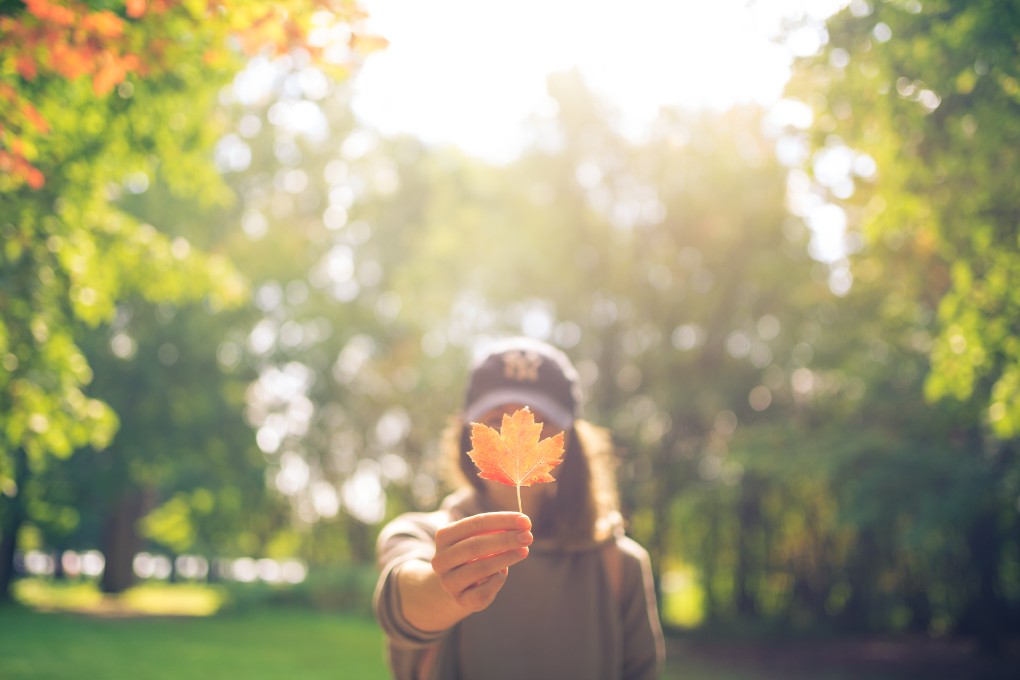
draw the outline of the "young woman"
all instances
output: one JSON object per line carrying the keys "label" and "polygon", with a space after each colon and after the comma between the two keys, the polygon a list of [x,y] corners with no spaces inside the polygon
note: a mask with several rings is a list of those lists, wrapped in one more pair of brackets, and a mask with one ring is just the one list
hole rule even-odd
{"label": "young woman", "polygon": [[[472,369],[464,410],[443,439],[459,487],[435,513],[408,513],[394,519],[381,532],[378,543],[380,574],[375,596],[375,612],[387,636],[391,668],[397,680],[622,680],[659,678],[665,658],[647,551],[623,534],[610,460],[611,442],[607,432],[579,418],[579,384],[576,370],[561,350],[528,338],[511,338],[492,348]],[[480,478],[467,453],[471,449],[470,424],[475,421],[499,429],[501,417],[526,406],[543,426],[542,438],[565,432],[563,463],[551,471],[557,481],[521,488],[524,514],[518,512],[516,488]]]}

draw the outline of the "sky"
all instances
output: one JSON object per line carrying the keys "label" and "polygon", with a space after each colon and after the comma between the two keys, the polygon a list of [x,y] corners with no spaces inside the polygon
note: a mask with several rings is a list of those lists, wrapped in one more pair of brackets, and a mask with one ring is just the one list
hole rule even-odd
{"label": "sky", "polygon": [[[548,74],[577,67],[595,91],[619,110],[627,132],[637,137],[662,106],[718,109],[750,101],[768,106],[779,99],[794,55],[814,52],[824,39],[820,21],[846,4],[848,0],[517,0],[508,3],[485,0],[362,0],[369,14],[368,29],[389,39],[389,48],[369,56],[353,81],[355,114],[384,134],[411,133],[430,143],[457,145],[469,153],[497,162],[512,160],[526,138],[524,123],[530,116],[550,115],[553,104],[545,89]],[[809,26],[792,34],[784,46],[775,41],[783,18],[806,18]]]}

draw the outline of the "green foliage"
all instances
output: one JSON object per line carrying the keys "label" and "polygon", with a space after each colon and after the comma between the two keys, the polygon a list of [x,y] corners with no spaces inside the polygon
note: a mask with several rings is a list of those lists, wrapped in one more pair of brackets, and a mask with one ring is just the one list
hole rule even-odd
{"label": "green foliage", "polygon": [[[204,313],[219,313],[250,299],[247,284],[227,257],[204,249],[219,247],[222,231],[202,223],[178,224],[185,216],[211,218],[234,198],[210,158],[227,120],[218,113],[218,94],[242,64],[240,49],[271,52],[304,46],[303,54],[323,57],[322,50],[306,42],[314,10],[318,27],[347,26],[366,50],[384,43],[360,34],[352,24],[362,16],[353,2],[332,3],[327,9],[296,2],[264,3],[239,0],[222,3],[5,3],[0,9],[0,74],[0,156],[2,201],[0,267],[0,508],[0,598],[7,598],[16,538],[26,514],[58,544],[67,541],[75,518],[84,516],[83,532],[106,526],[107,571],[129,575],[136,516],[162,498],[188,493],[187,508],[174,501],[146,527],[155,539],[179,549],[210,541],[252,549],[277,523],[272,507],[261,513],[258,530],[240,531],[248,512],[265,504],[261,468],[241,417],[242,376],[222,376],[215,356],[218,340],[193,365],[223,378],[216,388],[205,393],[178,368],[167,382],[159,369],[125,370],[138,350],[156,349],[163,368],[175,363],[181,350],[146,326],[140,337],[159,344],[140,347],[132,319],[158,308],[161,323],[168,323],[179,306],[201,303]],[[127,423],[110,451],[94,456],[95,474],[74,480],[51,458],[67,458],[77,449],[101,450],[110,446],[119,423]],[[131,198],[159,186],[161,210],[132,209]],[[332,57],[324,68],[343,70],[358,59],[353,41],[342,65]],[[204,332],[219,333],[216,323],[199,324]],[[194,513],[221,521],[196,521]],[[197,333],[185,337],[208,341]]]}
{"label": "green foliage", "polygon": [[912,295],[938,300],[938,328],[931,350],[932,370],[925,386],[929,398],[973,399],[985,409],[985,417],[996,435],[1005,440],[1020,434],[1020,376],[1016,373],[1020,364],[1020,304],[1014,283],[1020,275],[1020,242],[1017,237],[1015,198],[1020,190],[1020,122],[1016,114],[1020,93],[1016,46],[1020,28],[1020,3],[990,2],[856,3],[828,23],[829,43],[818,57],[800,63],[791,93],[814,106],[813,145],[818,150],[846,145],[873,158],[879,170],[875,184],[859,183],[853,197],[841,197],[872,240],[915,253],[935,267],[931,280],[910,282]]}
{"label": "green foliage", "polygon": [[[811,106],[814,118],[803,137],[810,151],[805,170],[813,176],[815,194],[844,208],[853,227],[842,266],[852,273],[853,285],[830,318],[815,374],[823,384],[857,385],[851,391],[817,395],[809,428],[796,434],[800,444],[819,453],[814,469],[839,510],[830,519],[843,536],[820,561],[822,578],[842,584],[827,595],[827,611],[854,625],[966,630],[978,633],[988,648],[995,648],[1017,603],[1005,584],[1012,569],[1018,470],[1015,454],[1016,350],[1020,314],[1011,285],[1019,259],[1014,202],[1017,191],[1015,49],[1020,17],[1018,3],[956,3],[855,2],[827,23],[828,42],[818,55],[798,62],[788,93]],[[945,574],[976,573],[973,579],[947,579]]]}
{"label": "green foliage", "polygon": [[114,95],[96,98],[86,81],[38,80],[31,98],[51,129],[38,143],[48,184],[38,191],[23,185],[3,189],[4,213],[0,225],[4,245],[0,265],[0,346],[5,370],[0,393],[0,410],[5,414],[2,440],[4,472],[10,475],[9,456],[18,447],[28,451],[34,466],[46,455],[68,456],[77,446],[107,446],[115,429],[115,416],[102,402],[85,397],[82,391],[94,377],[78,346],[78,328],[112,321],[118,301],[136,293],[153,302],[178,302],[207,298],[214,307],[236,303],[244,293],[244,284],[224,258],[204,254],[119,210],[111,201],[127,179],[145,177],[160,162],[184,192],[200,185],[208,198],[227,196],[206,159],[206,148],[217,133],[202,105],[208,106],[227,71],[191,72],[185,63],[158,82],[130,81]]}

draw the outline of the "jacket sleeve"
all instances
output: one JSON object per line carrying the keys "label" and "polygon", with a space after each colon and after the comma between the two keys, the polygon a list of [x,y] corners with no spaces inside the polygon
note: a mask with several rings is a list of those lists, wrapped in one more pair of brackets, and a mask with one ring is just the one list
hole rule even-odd
{"label": "jacket sleeve", "polygon": [[377,562],[380,572],[374,595],[373,604],[376,617],[387,636],[390,647],[423,648],[442,638],[445,632],[425,632],[414,627],[404,617],[395,577],[402,564],[415,559],[430,561],[435,553],[435,532],[440,520],[439,513],[407,513],[396,518],[383,528],[377,542]]}
{"label": "jacket sleeve", "polygon": [[627,537],[622,537],[617,541],[623,554],[621,594],[621,620],[623,632],[623,680],[657,680],[662,675],[665,659],[665,646],[656,601],[649,554],[639,544]]}

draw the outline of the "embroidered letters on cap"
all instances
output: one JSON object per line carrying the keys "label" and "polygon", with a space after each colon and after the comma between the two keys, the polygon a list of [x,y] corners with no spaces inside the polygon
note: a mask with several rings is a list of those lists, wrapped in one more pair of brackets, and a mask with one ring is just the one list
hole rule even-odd
{"label": "embroidered letters on cap", "polygon": [[577,415],[580,394],[577,372],[563,352],[545,342],[517,336],[492,345],[487,353],[473,364],[462,415],[466,423],[476,421],[493,408],[510,405],[527,405],[564,430],[572,426]]}
{"label": "embroidered letters on cap", "polygon": [[508,352],[502,356],[504,364],[504,377],[508,379],[523,382],[538,382],[538,370],[542,362],[542,357],[536,352],[527,352]]}

